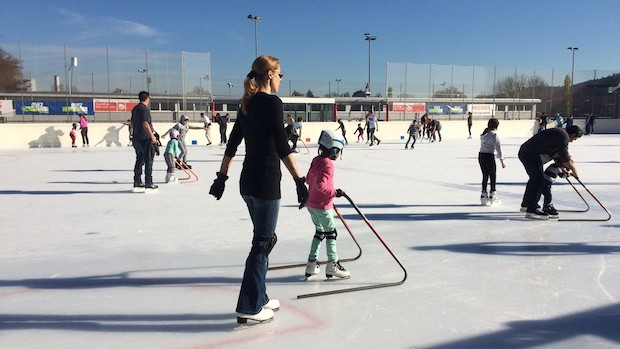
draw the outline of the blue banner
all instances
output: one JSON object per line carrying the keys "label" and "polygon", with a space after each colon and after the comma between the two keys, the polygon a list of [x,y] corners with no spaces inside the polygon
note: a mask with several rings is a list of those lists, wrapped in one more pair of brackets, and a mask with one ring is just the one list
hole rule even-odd
{"label": "blue banner", "polygon": [[443,104],[435,104],[429,103],[427,107],[427,113],[430,115],[440,115],[461,114],[465,114],[467,110],[466,104],[455,104],[451,105]]}
{"label": "blue banner", "polygon": [[93,101],[73,101],[69,103],[65,101],[47,101],[37,100],[39,101],[27,100],[23,101],[19,100],[14,100],[16,115],[60,115],[77,114],[82,113],[86,115],[93,115]]}

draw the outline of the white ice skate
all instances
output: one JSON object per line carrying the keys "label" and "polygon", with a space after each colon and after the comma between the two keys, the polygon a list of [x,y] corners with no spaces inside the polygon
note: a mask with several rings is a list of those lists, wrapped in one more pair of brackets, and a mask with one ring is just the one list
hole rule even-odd
{"label": "white ice skate", "polygon": [[334,276],[341,278],[346,279],[350,277],[350,272],[345,269],[338,261],[334,261],[336,262],[328,262],[326,268],[326,276],[328,279]]}
{"label": "white ice skate", "polygon": [[279,300],[275,299],[271,299],[261,308],[268,309],[274,311],[274,312],[279,310],[280,306],[280,304]]}
{"label": "white ice skate", "polygon": [[305,272],[305,276],[308,278],[318,274],[320,273],[320,266],[318,261],[316,260],[312,261],[308,261]]}
{"label": "white ice skate", "polygon": [[264,308],[262,308],[260,312],[256,314],[247,314],[237,313],[237,324],[246,324],[250,320],[260,323],[269,321],[273,318],[274,314],[273,310]]}
{"label": "white ice skate", "polygon": [[497,195],[495,191],[492,191],[489,196],[488,201],[489,202],[488,205],[497,205],[501,204],[501,198],[498,196]]}
{"label": "white ice skate", "polygon": [[487,192],[481,192],[480,200],[481,202],[481,206],[489,206],[491,204],[489,200],[489,198]]}
{"label": "white ice skate", "polygon": [[166,176],[165,181],[167,183],[172,183],[177,182],[178,179],[172,173],[168,173]]}

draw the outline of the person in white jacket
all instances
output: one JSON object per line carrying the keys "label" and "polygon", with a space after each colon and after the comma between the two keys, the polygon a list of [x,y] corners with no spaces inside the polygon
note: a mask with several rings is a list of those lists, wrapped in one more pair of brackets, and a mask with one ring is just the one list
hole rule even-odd
{"label": "person in white jacket", "polygon": [[[496,132],[499,125],[499,120],[493,118],[488,121],[487,127],[480,136],[481,144],[478,159],[482,173],[482,190],[480,198],[481,200],[481,205],[488,206],[494,204],[499,204],[500,200],[496,193],[496,168],[495,155],[499,158],[503,169],[506,166],[502,152],[500,140]],[[487,192],[487,188],[490,181],[490,193]]]}

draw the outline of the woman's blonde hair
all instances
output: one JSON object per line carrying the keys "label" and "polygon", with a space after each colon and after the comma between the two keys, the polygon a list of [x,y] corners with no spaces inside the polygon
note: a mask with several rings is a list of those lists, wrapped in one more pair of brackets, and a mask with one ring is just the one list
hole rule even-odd
{"label": "woman's blonde hair", "polygon": [[268,71],[278,69],[280,62],[278,58],[267,55],[261,55],[255,59],[252,65],[252,68],[244,80],[244,94],[241,103],[241,109],[244,114],[248,114],[247,106],[249,99],[257,93],[261,85],[265,83],[268,79]]}

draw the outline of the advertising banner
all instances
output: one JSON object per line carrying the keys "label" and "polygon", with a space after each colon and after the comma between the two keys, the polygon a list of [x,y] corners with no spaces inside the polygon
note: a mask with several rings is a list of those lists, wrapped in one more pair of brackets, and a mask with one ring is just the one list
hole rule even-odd
{"label": "advertising banner", "polygon": [[443,104],[429,104],[427,111],[428,115],[440,115],[461,114],[465,114],[466,106],[462,104],[451,105]]}
{"label": "advertising banner", "polygon": [[393,103],[392,106],[392,111],[395,112],[418,113],[424,113],[426,109],[426,104],[424,103]]}
{"label": "advertising banner", "polygon": [[13,113],[13,101],[11,100],[0,100],[0,116],[11,116]]}
{"label": "advertising banner", "polygon": [[128,112],[132,110],[139,102],[138,100],[116,99],[94,99],[94,108],[95,112]]}
{"label": "advertising banner", "polygon": [[489,116],[493,115],[493,112],[495,108],[495,104],[469,104],[467,107],[467,111],[472,113],[473,116]]}
{"label": "advertising banner", "polygon": [[47,101],[41,100],[37,101],[27,100],[23,101],[19,100],[14,101],[15,105],[16,114],[21,115],[57,115],[76,114],[83,113],[87,115],[92,115],[93,105],[91,101],[80,101],[67,103],[66,101]]}

